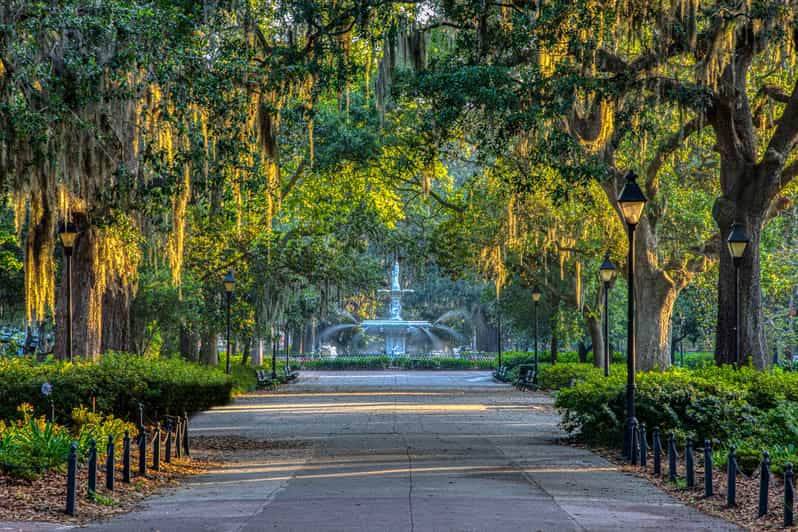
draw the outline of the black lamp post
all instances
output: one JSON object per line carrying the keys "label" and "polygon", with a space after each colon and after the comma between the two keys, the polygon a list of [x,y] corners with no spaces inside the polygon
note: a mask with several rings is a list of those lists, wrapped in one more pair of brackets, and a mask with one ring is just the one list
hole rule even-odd
{"label": "black lamp post", "polygon": [[72,276],[71,271],[73,250],[77,236],[77,227],[71,222],[61,222],[59,229],[59,236],[63,246],[65,260],[67,288],[67,315],[66,338],[66,357],[68,361],[73,362],[73,349],[72,332],[73,328],[72,305]]}
{"label": "black lamp post", "polygon": [[535,369],[533,375],[533,384],[537,385],[538,383],[539,358],[538,351],[538,338],[539,334],[538,325],[538,305],[542,295],[538,287],[534,286],[532,293],[532,299],[534,303],[534,363]]}
{"label": "black lamp post", "polygon": [[740,354],[740,307],[739,272],[743,257],[750,240],[742,224],[734,222],[731,227],[727,242],[728,247],[733,260],[735,271],[735,361],[736,367],[740,367],[741,363]]}
{"label": "black lamp post", "polygon": [[271,376],[273,381],[276,381],[277,375],[276,368],[278,343],[277,339],[273,335],[272,340],[272,365],[271,363],[272,369]]}
{"label": "black lamp post", "polygon": [[609,252],[605,255],[604,260],[599,269],[600,276],[604,289],[604,375],[609,377],[610,355],[609,330],[609,308],[608,301],[610,284],[614,277],[616,272],[616,266],[611,262]]}
{"label": "black lamp post", "polygon": [[230,362],[231,330],[231,299],[232,293],[235,287],[235,279],[232,270],[229,270],[223,281],[226,294],[227,331],[226,329],[227,336],[226,351],[226,373],[230,374]]}
{"label": "black lamp post", "polygon": [[630,170],[626,176],[626,182],[617,200],[620,209],[628,228],[628,256],[627,260],[628,272],[628,284],[627,343],[627,418],[623,449],[624,455],[632,459],[632,463],[636,463],[636,438],[637,422],[635,410],[635,403],[636,341],[635,304],[634,286],[635,252],[634,232],[640,218],[647,199],[636,182],[636,174]]}
{"label": "black lamp post", "polygon": [[496,303],[497,325],[498,354],[497,365],[498,368],[501,368],[502,364],[502,332],[501,321],[500,302],[500,298],[497,294]]}

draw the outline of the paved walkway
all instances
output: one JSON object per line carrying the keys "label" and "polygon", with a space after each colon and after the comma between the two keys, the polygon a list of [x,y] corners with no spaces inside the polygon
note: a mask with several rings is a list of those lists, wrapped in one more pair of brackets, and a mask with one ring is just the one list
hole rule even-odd
{"label": "paved walkway", "polygon": [[170,494],[150,500],[143,509],[92,527],[104,531],[422,531],[699,530],[732,530],[729,525],[689,509],[640,479],[621,473],[603,459],[587,451],[557,444],[557,419],[548,396],[518,392],[493,382],[487,372],[303,372],[298,382],[275,393],[260,393],[240,398],[231,406],[211,410],[193,419],[193,436],[237,436],[285,446],[267,459],[261,454],[244,453],[223,468],[195,478]]}

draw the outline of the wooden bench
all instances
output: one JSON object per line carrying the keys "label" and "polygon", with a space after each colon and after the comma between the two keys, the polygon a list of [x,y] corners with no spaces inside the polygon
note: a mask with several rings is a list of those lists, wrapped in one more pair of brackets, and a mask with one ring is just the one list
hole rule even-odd
{"label": "wooden bench", "polygon": [[275,383],[270,374],[265,370],[256,370],[257,386],[260,387],[274,387]]}
{"label": "wooden bench", "polygon": [[515,384],[519,389],[524,390],[533,390],[538,388],[536,382],[537,378],[537,374],[533,366],[523,366],[522,369],[524,371],[519,371],[519,376]]}
{"label": "wooden bench", "polygon": [[286,382],[290,382],[298,378],[300,372],[291,370],[290,366],[285,366],[284,370]]}
{"label": "wooden bench", "polygon": [[506,382],[507,380],[507,366],[502,365],[495,371],[494,371],[493,375],[494,379],[495,379],[502,382]]}

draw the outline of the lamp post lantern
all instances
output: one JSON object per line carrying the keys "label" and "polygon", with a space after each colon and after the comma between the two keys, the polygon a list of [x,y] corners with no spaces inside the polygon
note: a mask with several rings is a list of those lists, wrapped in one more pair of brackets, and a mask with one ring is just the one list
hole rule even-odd
{"label": "lamp post lantern", "polygon": [[77,237],[77,227],[71,222],[61,222],[59,229],[59,235],[63,248],[65,259],[67,289],[67,314],[66,337],[66,357],[68,361],[73,362],[73,347],[72,334],[73,328],[72,305],[72,258],[74,247]]}
{"label": "lamp post lantern", "polygon": [[635,249],[634,232],[642,214],[647,199],[636,182],[636,174],[630,170],[626,176],[626,182],[618,197],[617,202],[628,229],[628,252],[627,265],[628,269],[627,320],[627,420],[623,446],[624,456],[631,458],[632,463],[636,463],[636,438],[637,422],[635,410],[635,404],[636,340],[635,305],[634,287],[635,283]]}
{"label": "lamp post lantern", "polygon": [[616,273],[616,266],[611,262],[609,252],[607,252],[599,269],[600,276],[604,289],[604,377],[609,376],[610,356],[609,329],[609,306],[608,301],[610,284]]}
{"label": "lamp post lantern", "polygon": [[532,299],[534,303],[534,363],[535,369],[533,375],[533,384],[536,385],[538,384],[539,357],[538,352],[538,338],[539,334],[538,325],[538,305],[542,295],[538,287],[534,286],[532,293]]}
{"label": "lamp post lantern", "polygon": [[229,374],[230,370],[231,322],[231,301],[232,293],[235,287],[235,279],[232,270],[229,270],[223,281],[226,294],[226,312],[227,316],[226,339],[226,373]]}
{"label": "lamp post lantern", "polygon": [[732,257],[735,270],[735,366],[739,368],[741,364],[740,353],[740,297],[739,282],[740,276],[739,272],[744,254],[750,241],[743,224],[734,222],[731,227],[727,242],[728,248]]}

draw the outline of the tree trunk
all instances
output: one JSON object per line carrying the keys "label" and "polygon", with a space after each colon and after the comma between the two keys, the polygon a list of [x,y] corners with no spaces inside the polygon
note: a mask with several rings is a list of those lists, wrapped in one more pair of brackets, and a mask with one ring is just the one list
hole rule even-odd
{"label": "tree trunk", "polygon": [[106,289],[102,299],[102,318],[101,353],[109,350],[127,352],[131,350],[130,309],[132,298],[131,287],[123,285],[119,279],[115,278],[115,286]]}
{"label": "tree trunk", "polygon": [[[746,223],[748,235],[751,240],[742,259],[739,270],[740,304],[740,356],[741,364],[747,364],[749,357],[755,368],[764,369],[769,363],[764,332],[760,278],[760,252],[759,247],[763,222],[762,217],[752,213],[746,213],[738,206],[737,222]],[[725,248],[725,239],[729,233],[732,220],[728,217],[716,216],[720,230],[723,251],[720,255],[718,286],[718,314],[716,332],[715,361],[719,364],[735,364],[735,328],[736,324],[735,303],[735,280],[736,272],[731,255]]]}
{"label": "tree trunk", "polygon": [[218,365],[218,335],[214,332],[204,332],[201,337],[200,360],[202,363],[210,366],[214,366]]}
{"label": "tree trunk", "polygon": [[604,365],[604,342],[601,317],[596,317],[595,315],[591,315],[586,318],[587,326],[591,339],[593,347],[593,363],[595,367],[603,369]]}
{"label": "tree trunk", "polygon": [[198,362],[199,336],[193,331],[185,326],[181,326],[180,331],[179,348],[181,356],[185,359],[194,362]]}

